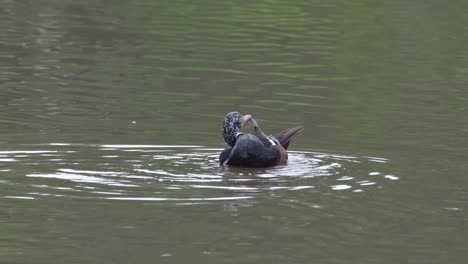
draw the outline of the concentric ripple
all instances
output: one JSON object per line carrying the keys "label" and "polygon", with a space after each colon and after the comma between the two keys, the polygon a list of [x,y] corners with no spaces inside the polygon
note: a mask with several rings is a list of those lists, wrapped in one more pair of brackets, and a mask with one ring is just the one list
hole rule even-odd
{"label": "concentric ripple", "polygon": [[218,165],[218,156],[221,149],[198,146],[172,145],[93,145],[58,143],[37,145],[23,145],[14,150],[0,151],[0,184],[11,188],[3,188],[3,198],[30,199],[39,199],[45,197],[60,197],[92,199],[151,201],[172,201],[183,204],[203,203],[217,201],[253,199],[259,196],[275,193],[279,195],[284,191],[345,192],[363,192],[370,189],[381,188],[400,177],[391,174],[387,159],[374,157],[359,157],[316,152],[291,151],[288,165],[268,169],[225,168]]}

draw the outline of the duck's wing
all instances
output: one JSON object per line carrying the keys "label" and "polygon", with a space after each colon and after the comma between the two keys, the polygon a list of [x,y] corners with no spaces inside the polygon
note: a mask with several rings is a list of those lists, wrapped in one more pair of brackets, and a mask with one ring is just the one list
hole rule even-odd
{"label": "duck's wing", "polygon": [[[229,151],[229,155],[226,161],[226,164],[231,165],[247,167],[264,167],[273,166],[277,164],[280,158],[280,149],[268,142],[264,142],[265,140],[268,141],[268,139],[264,140],[258,137],[254,134],[243,134],[237,138],[236,145]],[[224,150],[227,153],[219,155],[227,155],[228,150]],[[265,146],[265,144],[270,144],[270,146]]]}
{"label": "duck's wing", "polygon": [[[261,130],[257,130],[253,133],[247,133],[249,134],[241,133],[237,133],[236,138],[236,145],[233,147],[227,148],[220,153],[219,158],[219,164],[224,165],[227,160],[239,160],[238,153],[241,150],[248,150],[249,155],[251,160],[256,158],[252,157],[259,157],[263,151],[263,153],[268,152],[268,148],[272,146],[279,145],[279,142],[275,138],[270,136],[266,136]],[[233,156],[232,159],[230,158],[232,150],[237,144],[237,147]],[[238,140],[241,136],[245,136],[246,134],[247,136],[241,139],[242,142],[238,145]]]}
{"label": "duck's wing", "polygon": [[269,148],[269,147],[278,145],[279,143],[279,142],[276,138],[272,136],[268,136],[266,135],[262,132],[254,132],[256,133],[252,133],[252,135],[256,136],[260,142],[262,142],[265,148]]}

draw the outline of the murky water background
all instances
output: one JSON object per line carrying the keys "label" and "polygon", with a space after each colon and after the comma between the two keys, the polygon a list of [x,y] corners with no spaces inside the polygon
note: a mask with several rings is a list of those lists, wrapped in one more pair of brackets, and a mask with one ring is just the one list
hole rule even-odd
{"label": "murky water background", "polygon": [[[10,1],[0,1],[0,263],[312,263],[466,263],[468,213],[467,142],[468,5],[463,2],[409,1],[377,2],[355,1],[262,1],[246,3],[242,1]],[[290,160],[287,166],[264,169],[219,168],[216,157],[225,146],[219,131],[224,113],[234,110],[252,114],[266,132],[275,134],[288,127],[302,125],[306,128],[291,144]]]}

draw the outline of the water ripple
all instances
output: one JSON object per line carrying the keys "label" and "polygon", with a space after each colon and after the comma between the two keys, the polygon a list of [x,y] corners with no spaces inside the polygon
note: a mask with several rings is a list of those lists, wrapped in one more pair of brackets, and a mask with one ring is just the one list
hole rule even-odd
{"label": "water ripple", "polygon": [[0,151],[0,175],[4,176],[0,184],[16,187],[4,192],[3,197],[13,199],[32,199],[48,197],[62,197],[92,199],[148,201],[176,201],[184,204],[191,203],[252,199],[273,193],[279,195],[283,192],[339,192],[358,193],[380,188],[400,178],[389,171],[389,159],[374,157],[361,157],[309,151],[291,151],[288,165],[271,168],[252,169],[228,167],[220,167],[217,160],[218,154],[222,149],[191,145],[139,145],[111,144],[95,145],[60,143],[51,143],[38,145],[24,145],[17,149]]}

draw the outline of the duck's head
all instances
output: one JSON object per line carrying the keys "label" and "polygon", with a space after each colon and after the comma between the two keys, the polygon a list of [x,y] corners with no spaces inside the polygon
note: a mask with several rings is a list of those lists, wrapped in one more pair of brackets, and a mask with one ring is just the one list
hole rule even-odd
{"label": "duck's head", "polygon": [[257,128],[258,126],[257,122],[253,119],[251,115],[243,115],[238,112],[230,112],[225,115],[222,128],[222,132],[225,142],[232,147],[235,145],[237,135],[242,126],[246,123],[250,123],[253,127]]}

